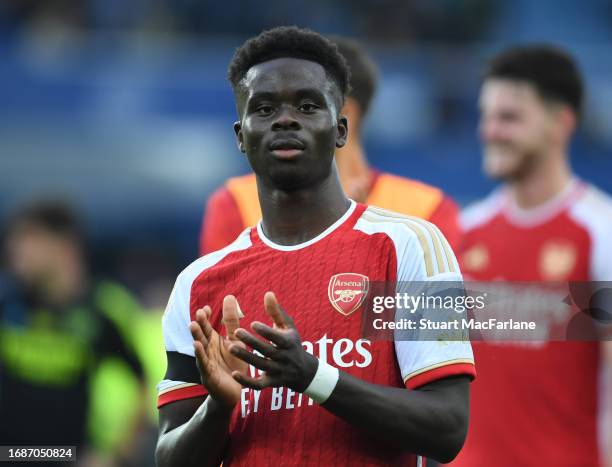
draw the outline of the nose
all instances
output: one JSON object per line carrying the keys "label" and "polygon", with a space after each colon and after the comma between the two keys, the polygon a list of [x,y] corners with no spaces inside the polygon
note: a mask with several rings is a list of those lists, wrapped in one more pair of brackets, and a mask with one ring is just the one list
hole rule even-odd
{"label": "nose", "polygon": [[301,126],[298,119],[296,117],[294,110],[288,106],[281,106],[277,113],[275,118],[272,124],[272,130],[299,130]]}
{"label": "nose", "polygon": [[481,140],[485,142],[497,139],[499,136],[501,130],[500,126],[494,119],[482,117],[480,121],[478,129],[479,135]]}

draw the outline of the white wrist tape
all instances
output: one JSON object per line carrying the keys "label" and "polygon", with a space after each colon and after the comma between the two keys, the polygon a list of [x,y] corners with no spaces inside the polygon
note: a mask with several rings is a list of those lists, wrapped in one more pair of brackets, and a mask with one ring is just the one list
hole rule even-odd
{"label": "white wrist tape", "polygon": [[305,389],[304,393],[319,404],[324,403],[330,396],[335,388],[339,378],[339,369],[319,360],[318,359],[318,367],[315,375],[309,386]]}

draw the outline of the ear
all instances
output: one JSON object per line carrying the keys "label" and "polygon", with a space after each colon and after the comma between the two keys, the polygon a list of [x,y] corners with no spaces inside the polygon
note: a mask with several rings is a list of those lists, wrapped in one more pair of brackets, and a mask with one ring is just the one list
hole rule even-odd
{"label": "ear", "polygon": [[576,129],[577,123],[577,118],[576,114],[572,109],[565,105],[561,110],[559,115],[563,128],[569,138],[572,135]]}
{"label": "ear", "polygon": [[240,121],[236,121],[233,126],[236,137],[238,149],[243,153],[246,153],[243,140],[242,130]]}
{"label": "ear", "polygon": [[355,99],[349,96],[345,99],[345,103],[341,111],[342,115],[346,116],[351,123],[351,128],[353,132],[359,127],[361,118],[361,109],[359,105]]}
{"label": "ear", "polygon": [[557,140],[562,144],[567,144],[572,137],[577,125],[577,117],[573,109],[566,105],[558,106],[553,109],[554,127],[553,131]]}
{"label": "ear", "polygon": [[348,137],[348,120],[346,116],[342,115],[338,117],[336,130],[336,148],[340,148],[344,147],[347,141]]}

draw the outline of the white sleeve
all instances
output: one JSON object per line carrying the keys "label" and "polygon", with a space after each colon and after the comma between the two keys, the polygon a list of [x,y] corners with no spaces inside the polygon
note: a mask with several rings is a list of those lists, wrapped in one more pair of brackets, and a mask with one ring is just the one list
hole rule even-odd
{"label": "white sleeve", "polygon": [[189,356],[194,357],[193,340],[189,330],[190,318],[190,294],[191,284],[185,284],[184,275],[180,274],[177,279],[171,294],[162,319],[162,327],[165,349],[168,352],[178,352]]}
{"label": "white sleeve", "polygon": [[593,241],[593,245],[591,249],[591,269],[590,273],[592,281],[601,281],[603,282],[612,281],[612,243],[610,240],[612,237],[612,222],[609,222],[599,230],[593,234],[592,241]]}
{"label": "white sleeve", "polygon": [[[420,295],[419,291],[425,295],[440,294],[463,294],[463,280],[454,254],[448,243],[437,227],[421,219],[412,226],[410,240],[403,243],[404,251],[398,251],[398,292]],[[417,330],[409,335],[396,334],[395,347],[397,359],[405,385],[412,389],[436,380],[455,375],[465,375],[475,378],[474,360],[471,346],[468,340],[444,340],[438,330],[434,334]],[[443,321],[449,317],[438,316]],[[456,313],[453,308],[447,313]],[[459,318],[465,316],[458,313]]]}
{"label": "white sleeve", "polygon": [[612,281],[612,243],[610,239],[612,235],[612,197],[594,187],[589,185],[583,195],[573,206],[570,211],[571,217],[587,230],[591,241],[589,280],[596,281]]}
{"label": "white sleeve", "polygon": [[158,385],[158,407],[180,400],[206,395],[205,389],[201,384],[196,364],[193,346],[193,339],[189,330],[190,316],[190,299],[191,281],[186,280],[185,271],[178,276],[162,319],[162,328],[165,348],[167,356],[167,368],[165,377]]}

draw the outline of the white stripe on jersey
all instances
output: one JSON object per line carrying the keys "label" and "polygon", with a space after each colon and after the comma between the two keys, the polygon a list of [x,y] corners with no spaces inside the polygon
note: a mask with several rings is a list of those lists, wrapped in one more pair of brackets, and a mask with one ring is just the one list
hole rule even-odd
{"label": "white stripe on jersey", "polygon": [[[384,232],[393,240],[396,249],[398,264],[398,281],[404,281],[403,276],[414,269],[413,263],[422,263],[425,275],[417,274],[422,279],[410,279],[414,280],[427,280],[427,278],[447,273],[459,273],[459,267],[451,248],[447,241],[436,226],[420,218],[402,215],[376,207],[368,207],[356,224],[355,229],[367,233]],[[414,254],[419,255],[419,249],[422,254],[422,262]],[[406,268],[399,268],[401,262]],[[405,256],[413,254],[411,258]]]}
{"label": "white stripe on jersey", "polygon": [[157,385],[158,395],[159,396],[172,391],[198,385],[195,383],[187,383],[183,382],[164,379]]}

